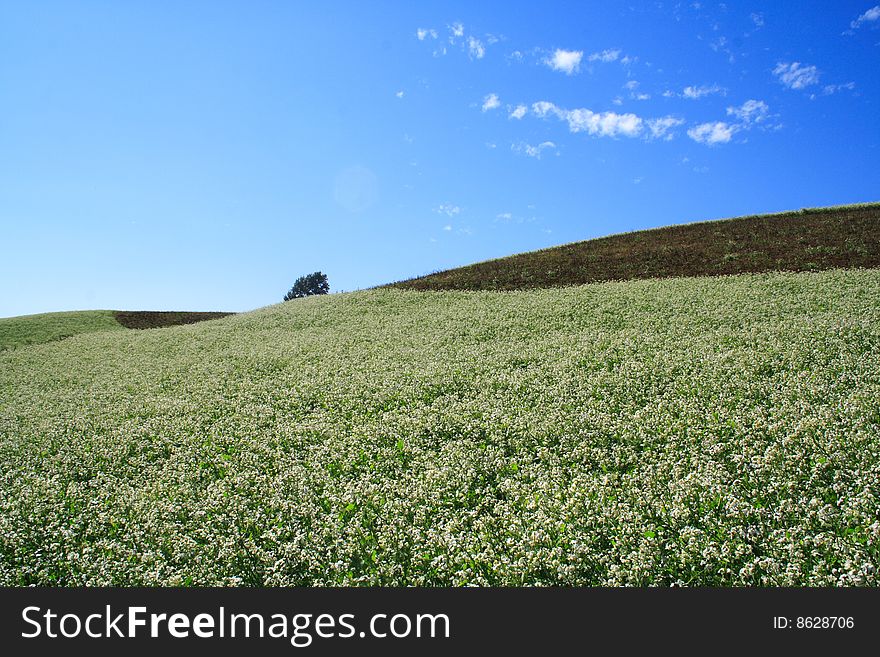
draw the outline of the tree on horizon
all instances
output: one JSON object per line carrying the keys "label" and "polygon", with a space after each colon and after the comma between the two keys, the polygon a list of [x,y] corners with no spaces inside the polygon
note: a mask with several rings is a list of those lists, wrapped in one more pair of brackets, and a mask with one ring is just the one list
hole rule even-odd
{"label": "tree on horizon", "polygon": [[287,301],[298,298],[315,295],[328,294],[330,290],[327,275],[319,271],[299,277],[295,282],[293,286],[285,295],[283,300]]}

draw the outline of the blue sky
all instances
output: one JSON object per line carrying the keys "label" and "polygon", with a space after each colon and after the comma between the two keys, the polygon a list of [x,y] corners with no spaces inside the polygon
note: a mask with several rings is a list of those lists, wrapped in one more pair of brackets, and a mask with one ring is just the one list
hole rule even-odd
{"label": "blue sky", "polygon": [[328,274],[333,291],[361,288],[502,255],[639,228],[804,207],[880,200],[880,8],[873,2],[588,2],[423,3],[153,2],[2,2],[0,8],[0,316],[86,308],[244,310],[278,302],[297,276],[319,269]]}

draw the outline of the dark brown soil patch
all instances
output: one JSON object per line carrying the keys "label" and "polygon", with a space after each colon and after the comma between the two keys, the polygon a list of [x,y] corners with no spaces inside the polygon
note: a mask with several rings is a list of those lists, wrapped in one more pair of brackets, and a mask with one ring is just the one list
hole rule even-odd
{"label": "dark brown soil patch", "polygon": [[843,268],[880,268],[880,203],[862,205],[803,210],[795,212],[688,224],[616,235],[488,261],[391,284],[392,287],[420,290],[507,290],[578,285],[598,281],[753,273],[778,270],[803,271]]}

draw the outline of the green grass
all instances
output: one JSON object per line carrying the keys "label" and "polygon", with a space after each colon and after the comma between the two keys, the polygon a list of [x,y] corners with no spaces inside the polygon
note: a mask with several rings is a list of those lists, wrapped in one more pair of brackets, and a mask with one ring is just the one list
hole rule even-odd
{"label": "green grass", "polygon": [[880,270],[833,271],[646,280],[516,292],[420,292],[386,289],[303,299],[211,322],[152,331],[99,332],[0,354],[0,585],[522,585],[880,585]]}
{"label": "green grass", "polygon": [[38,314],[0,319],[0,350],[55,341],[76,335],[102,331],[117,331],[125,329],[114,317],[114,311],[106,310],[94,310]]}
{"label": "green grass", "polygon": [[880,267],[880,202],[855,205],[807,209],[793,212],[687,224],[610,236],[492,260],[396,283],[393,287],[421,290],[507,290],[576,285],[600,281],[650,278],[725,275],[771,271],[814,271],[838,268]]}
{"label": "green grass", "polygon": [[46,343],[86,333],[101,331],[116,331],[124,329],[139,329],[160,328],[221,318],[232,314],[221,312],[134,311],[97,310],[47,313],[6,318],[0,318],[0,350]]}

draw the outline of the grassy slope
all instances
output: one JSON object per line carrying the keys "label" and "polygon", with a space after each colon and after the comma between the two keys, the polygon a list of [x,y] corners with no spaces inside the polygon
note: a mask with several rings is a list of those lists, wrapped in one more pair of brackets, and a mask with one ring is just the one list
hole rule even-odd
{"label": "grassy slope", "polygon": [[785,270],[790,271],[821,270],[844,267],[880,267],[880,203],[874,203],[688,224],[611,236],[493,260],[396,283],[394,287],[421,290],[504,290],[575,285],[598,281],[639,279],[658,277],[720,275]]}
{"label": "grassy slope", "polygon": [[216,319],[230,315],[232,313],[216,312],[138,311],[121,311],[97,310],[48,313],[6,318],[0,318],[0,350],[50,342],[85,333],[110,330],[159,328]]}
{"label": "grassy slope", "polygon": [[0,584],[671,584],[880,584],[880,410],[880,270],[636,281],[506,293],[372,291],[300,300],[212,322],[145,332],[96,333],[0,355]]}
{"label": "grassy slope", "polygon": [[7,318],[0,318],[0,350],[60,340],[75,335],[94,332],[123,330],[123,326],[115,319],[113,310],[95,310],[93,311],[80,311],[49,313]]}

